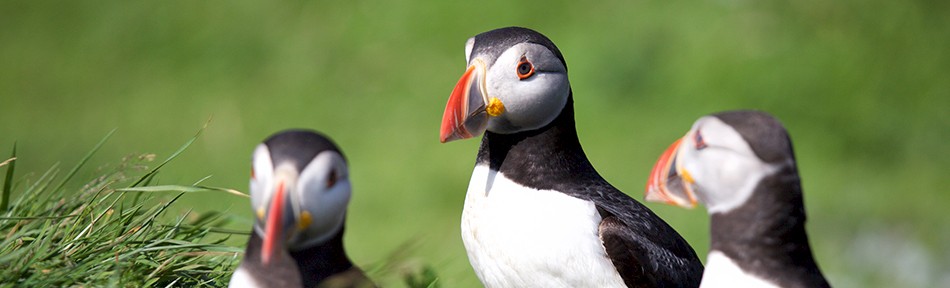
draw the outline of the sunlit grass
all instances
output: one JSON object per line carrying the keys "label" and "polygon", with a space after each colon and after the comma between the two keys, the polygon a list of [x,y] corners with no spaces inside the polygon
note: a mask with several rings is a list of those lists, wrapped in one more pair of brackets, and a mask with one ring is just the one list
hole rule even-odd
{"label": "sunlit grass", "polygon": [[[156,155],[144,154],[127,156],[114,166],[101,169],[99,176],[86,181],[79,188],[72,188],[79,180],[74,177],[106,140],[108,135],[78,163],[63,175],[59,165],[55,165],[36,178],[26,177],[14,185],[11,181],[15,172],[16,159],[8,162],[3,192],[3,199],[14,196],[14,200],[0,214],[0,262],[0,278],[4,285],[28,287],[104,286],[133,287],[217,287],[224,286],[243,249],[222,244],[232,234],[247,234],[240,231],[225,231],[217,227],[227,221],[227,214],[215,212],[168,214],[168,208],[176,203],[185,192],[166,194],[149,194],[145,192],[128,192],[123,190],[148,189],[162,165],[148,169]],[[173,159],[177,153],[167,159],[163,164]]]}

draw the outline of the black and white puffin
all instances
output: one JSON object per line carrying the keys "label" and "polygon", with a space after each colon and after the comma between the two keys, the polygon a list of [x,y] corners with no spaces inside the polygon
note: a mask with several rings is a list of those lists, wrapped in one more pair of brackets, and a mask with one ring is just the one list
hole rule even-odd
{"label": "black and white puffin", "polygon": [[351,194],[351,188],[346,161],[341,151],[330,139],[314,131],[308,130],[286,130],[273,135],[257,146],[253,153],[250,187],[251,204],[256,213],[257,218],[248,243],[243,261],[230,280],[229,287],[375,287],[361,270],[353,265],[344,250],[342,238],[347,207]]}
{"label": "black and white puffin", "polygon": [[646,199],[691,208],[699,201],[705,205],[710,215],[711,244],[701,287],[830,287],[814,260],[805,229],[806,219],[799,176],[790,138],[782,124],[770,115],[760,111],[730,111],[703,117],[696,121],[689,132],[664,152],[653,169],[647,184]]}
{"label": "black and white puffin", "polygon": [[588,160],[579,142],[575,128],[572,94],[563,57],[556,46],[544,35],[526,28],[510,27],[485,32],[467,40],[465,50],[468,68],[450,96],[441,125],[441,142],[473,137],[484,133],[467,193],[461,220],[462,237],[470,262],[485,287],[697,287],[704,269],[694,251],[677,232],[645,206],[615,188],[601,177]]}

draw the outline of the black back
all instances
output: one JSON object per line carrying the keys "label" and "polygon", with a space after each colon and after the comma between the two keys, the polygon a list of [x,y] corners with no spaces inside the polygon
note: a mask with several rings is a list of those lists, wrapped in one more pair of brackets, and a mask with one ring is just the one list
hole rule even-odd
{"label": "black back", "polygon": [[551,123],[539,129],[511,134],[485,133],[476,161],[482,165],[488,164],[491,169],[504,173],[506,177],[523,186],[558,191],[577,198],[594,202],[603,219],[600,230],[608,255],[629,287],[699,287],[703,268],[695,252],[677,232],[645,206],[612,186],[598,174],[587,158],[579,142],[574,122],[572,94],[558,117]]}

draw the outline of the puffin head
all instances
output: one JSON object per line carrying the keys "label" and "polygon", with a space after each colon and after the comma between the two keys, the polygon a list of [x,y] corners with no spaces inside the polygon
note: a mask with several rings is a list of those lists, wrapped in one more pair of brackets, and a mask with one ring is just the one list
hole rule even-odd
{"label": "puffin head", "polygon": [[280,249],[296,251],[322,243],[328,240],[341,230],[344,224],[345,213],[351,194],[351,186],[348,176],[347,164],[339,148],[328,138],[314,131],[308,130],[286,130],[273,135],[257,146],[253,154],[250,187],[251,204],[256,214],[255,231],[263,240],[261,255],[264,264],[268,264]]}
{"label": "puffin head", "polygon": [[795,165],[790,139],[785,128],[778,120],[764,112],[743,110],[724,112],[703,117],[697,120],[686,135],[672,144],[661,156],[653,168],[647,184],[645,199],[649,201],[662,202],[689,208],[694,207],[697,201],[706,205],[709,213],[726,212],[744,203],[752,194],[761,179],[776,172],[787,165]]}
{"label": "puffin head", "polygon": [[561,53],[551,40],[536,31],[518,27],[508,27],[482,33],[468,39],[465,46],[465,54],[468,67],[450,95],[443,117],[440,133],[441,143],[478,136],[486,130],[494,133],[509,134],[541,128],[555,119],[567,103],[570,93],[566,64]]}

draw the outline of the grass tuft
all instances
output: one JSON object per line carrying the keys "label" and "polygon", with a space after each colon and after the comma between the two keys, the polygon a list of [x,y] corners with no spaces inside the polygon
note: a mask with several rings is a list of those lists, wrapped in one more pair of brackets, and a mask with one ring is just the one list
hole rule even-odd
{"label": "grass tuft", "polygon": [[[143,193],[139,191],[176,191],[165,186],[149,186],[160,167],[148,171],[145,165],[155,157],[148,155],[126,157],[114,168],[90,180],[78,188],[70,188],[71,180],[113,132],[102,140],[63,177],[59,177],[59,165],[54,165],[33,182],[11,190],[15,155],[1,163],[9,165],[3,187],[4,205],[11,194],[19,195],[0,215],[0,281],[6,285],[29,287],[104,286],[131,287],[223,287],[241,257],[242,249],[224,244],[232,234],[248,234],[219,228],[226,223],[225,214],[214,212],[201,213],[189,212],[173,217],[166,212],[187,192],[178,190],[176,194]],[[192,143],[193,139],[158,166],[164,165]],[[208,191],[217,189],[193,188]]]}

